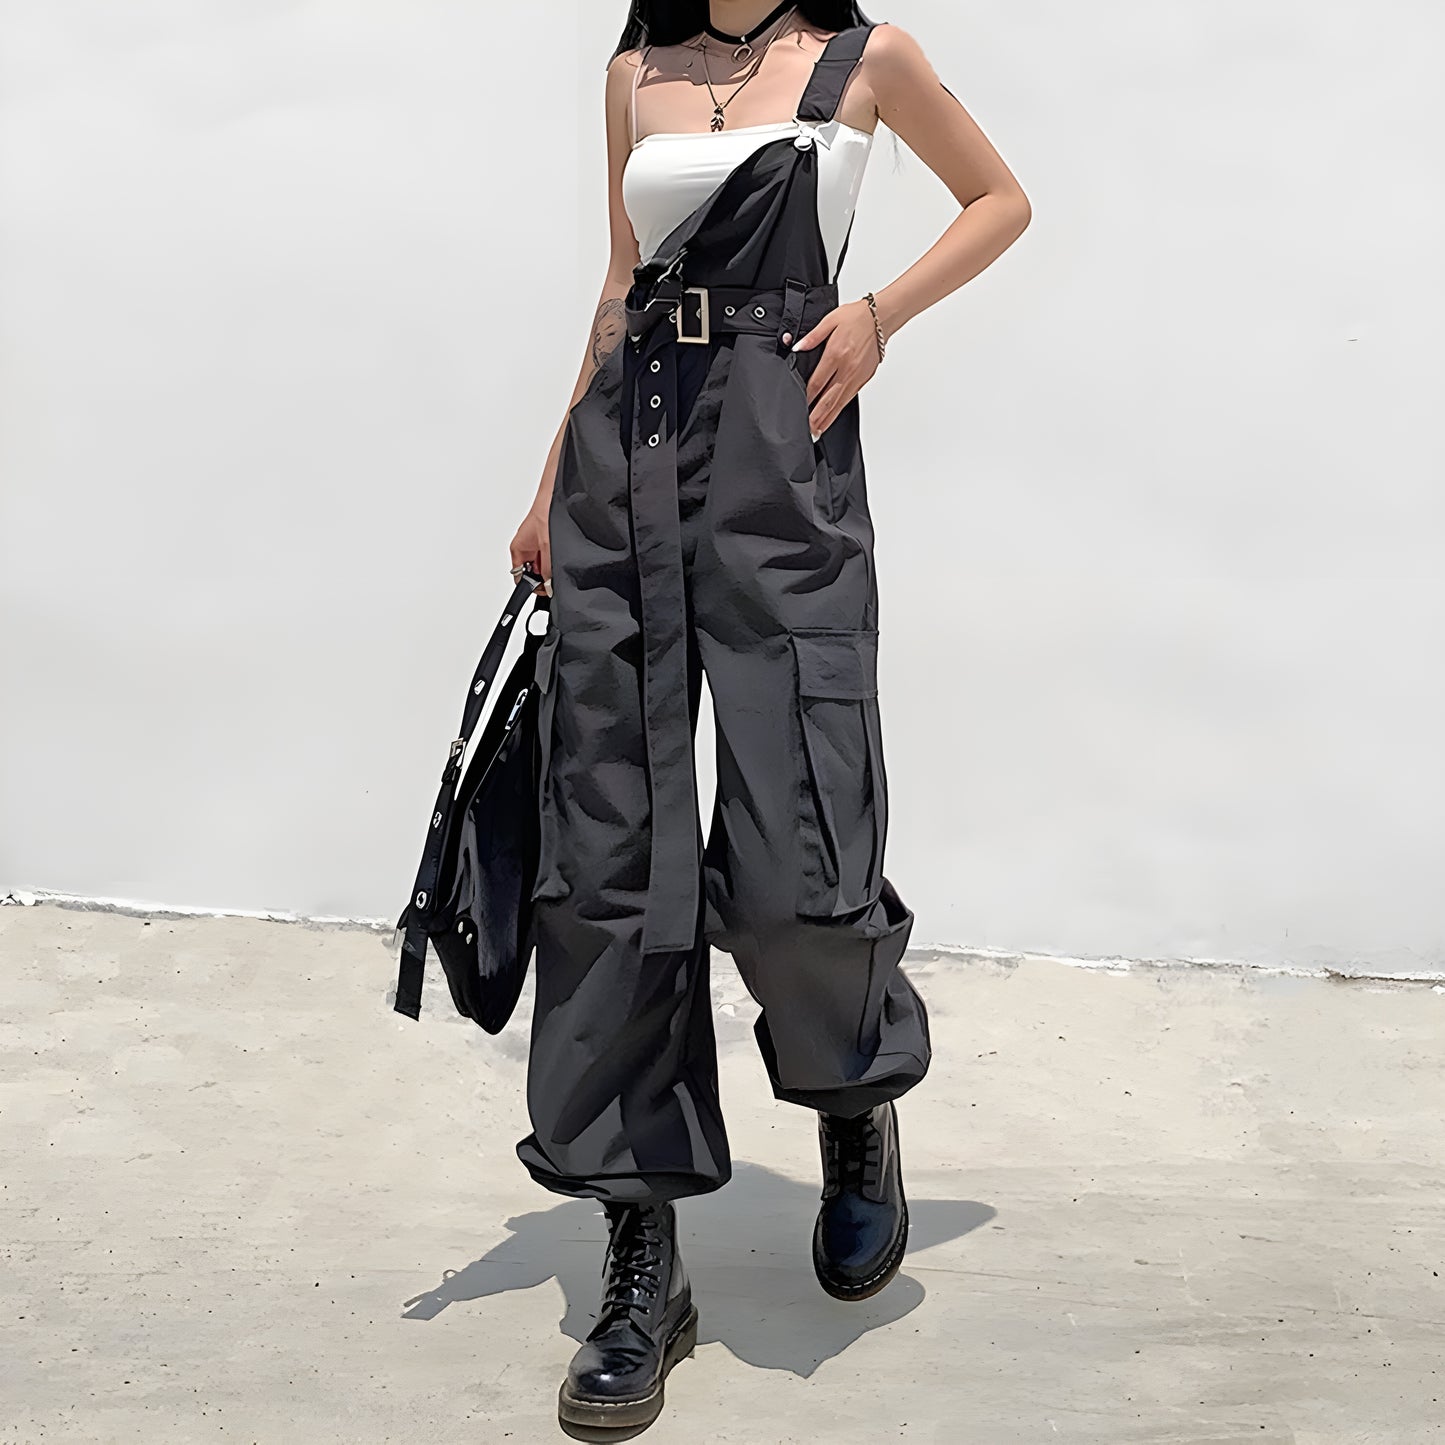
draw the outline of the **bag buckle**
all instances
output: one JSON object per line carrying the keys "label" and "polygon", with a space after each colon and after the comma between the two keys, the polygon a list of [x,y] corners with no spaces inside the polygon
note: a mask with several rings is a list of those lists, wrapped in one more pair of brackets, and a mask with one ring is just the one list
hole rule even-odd
{"label": "bag buckle", "polygon": [[[710,338],[709,303],[708,288],[700,286],[683,287],[673,313],[677,332],[677,339],[680,343],[697,344],[707,344]],[[700,332],[696,334],[687,334],[685,327],[686,306],[683,298],[691,294],[699,297],[699,312]]]}
{"label": "bag buckle", "polygon": [[441,776],[441,781],[445,783],[454,781],[460,771],[459,761],[465,751],[467,743],[467,738],[458,738],[451,743],[449,747],[447,761]]}

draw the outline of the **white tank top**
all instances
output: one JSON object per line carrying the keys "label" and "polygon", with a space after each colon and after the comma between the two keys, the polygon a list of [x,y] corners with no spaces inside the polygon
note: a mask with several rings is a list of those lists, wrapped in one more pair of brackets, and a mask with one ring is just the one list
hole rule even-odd
{"label": "white tank top", "polygon": [[[736,130],[656,130],[635,141],[623,165],[623,202],[642,260],[648,260],[679,222],[687,219],[755,149],[780,136],[792,135],[795,146],[815,146],[818,151],[818,229],[828,253],[828,280],[835,279],[873,142],[873,131],[845,125],[841,120],[809,121],[794,117],[757,126],[738,126]],[[631,83],[631,136],[637,135],[637,86],[650,45],[645,47]]]}
{"label": "white tank top", "polygon": [[818,153],[818,204],[820,231],[826,248],[830,280],[835,278],[873,141],[873,133],[833,120],[817,123],[794,119],[714,132],[653,132],[636,141],[625,161],[622,180],[623,202],[638,241],[641,260],[646,262],[667,235],[758,147],[782,135],[794,134],[798,145],[814,144]]}

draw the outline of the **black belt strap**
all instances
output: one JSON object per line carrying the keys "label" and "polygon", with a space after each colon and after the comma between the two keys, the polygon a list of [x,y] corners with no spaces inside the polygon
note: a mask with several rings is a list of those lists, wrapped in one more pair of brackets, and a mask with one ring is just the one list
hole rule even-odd
{"label": "black belt strap", "polygon": [[652,305],[637,313],[638,323],[629,327],[638,339],[655,324],[665,325],[683,345],[698,342],[704,332],[703,317],[706,312],[707,330],[712,334],[723,332],[777,335],[784,350],[802,334],[803,311],[811,292],[822,295],[821,305],[815,296],[815,310],[819,316],[837,302],[831,287],[810,287],[792,278],[782,288],[764,288],[730,285],[686,287],[669,279],[653,290]]}

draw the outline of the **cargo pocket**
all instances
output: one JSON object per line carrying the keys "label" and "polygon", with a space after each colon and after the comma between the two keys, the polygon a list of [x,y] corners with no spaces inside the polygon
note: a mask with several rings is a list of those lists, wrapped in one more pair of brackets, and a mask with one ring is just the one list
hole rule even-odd
{"label": "cargo pocket", "polygon": [[790,633],[796,661],[798,766],[798,818],[801,861],[796,911],[803,916],[834,917],[863,909],[878,899],[883,883],[882,864],[886,822],[886,781],[883,768],[876,677],[877,631],[808,629]]}
{"label": "cargo pocket", "polygon": [[531,896],[532,900],[563,897],[567,891],[557,864],[557,826],[553,774],[556,689],[556,656],[559,634],[554,622],[538,651],[534,679],[539,691],[538,721],[539,735],[539,773],[538,794],[539,828],[538,871]]}

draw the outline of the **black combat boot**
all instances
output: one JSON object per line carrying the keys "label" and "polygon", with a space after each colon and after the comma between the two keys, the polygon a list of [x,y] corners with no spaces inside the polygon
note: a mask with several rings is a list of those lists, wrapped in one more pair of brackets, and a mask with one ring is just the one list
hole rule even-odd
{"label": "black combat boot", "polygon": [[688,1278],[677,1247],[675,1209],[673,1203],[607,1203],[603,1207],[611,1229],[604,1270],[604,1285],[598,1319],[572,1361],[559,1395],[559,1419],[572,1424],[608,1428],[648,1425],[663,1407],[663,1383],[668,1370],[695,1347],[698,1315],[692,1303]]}
{"label": "black combat boot", "polygon": [[896,1111],[891,1100],[853,1118],[819,1113],[819,1126],[824,1182],[813,1240],[813,1262],[819,1282],[830,1295],[843,1300],[861,1300],[879,1292],[897,1272],[903,1258],[908,1234],[908,1217],[902,1182]]}

